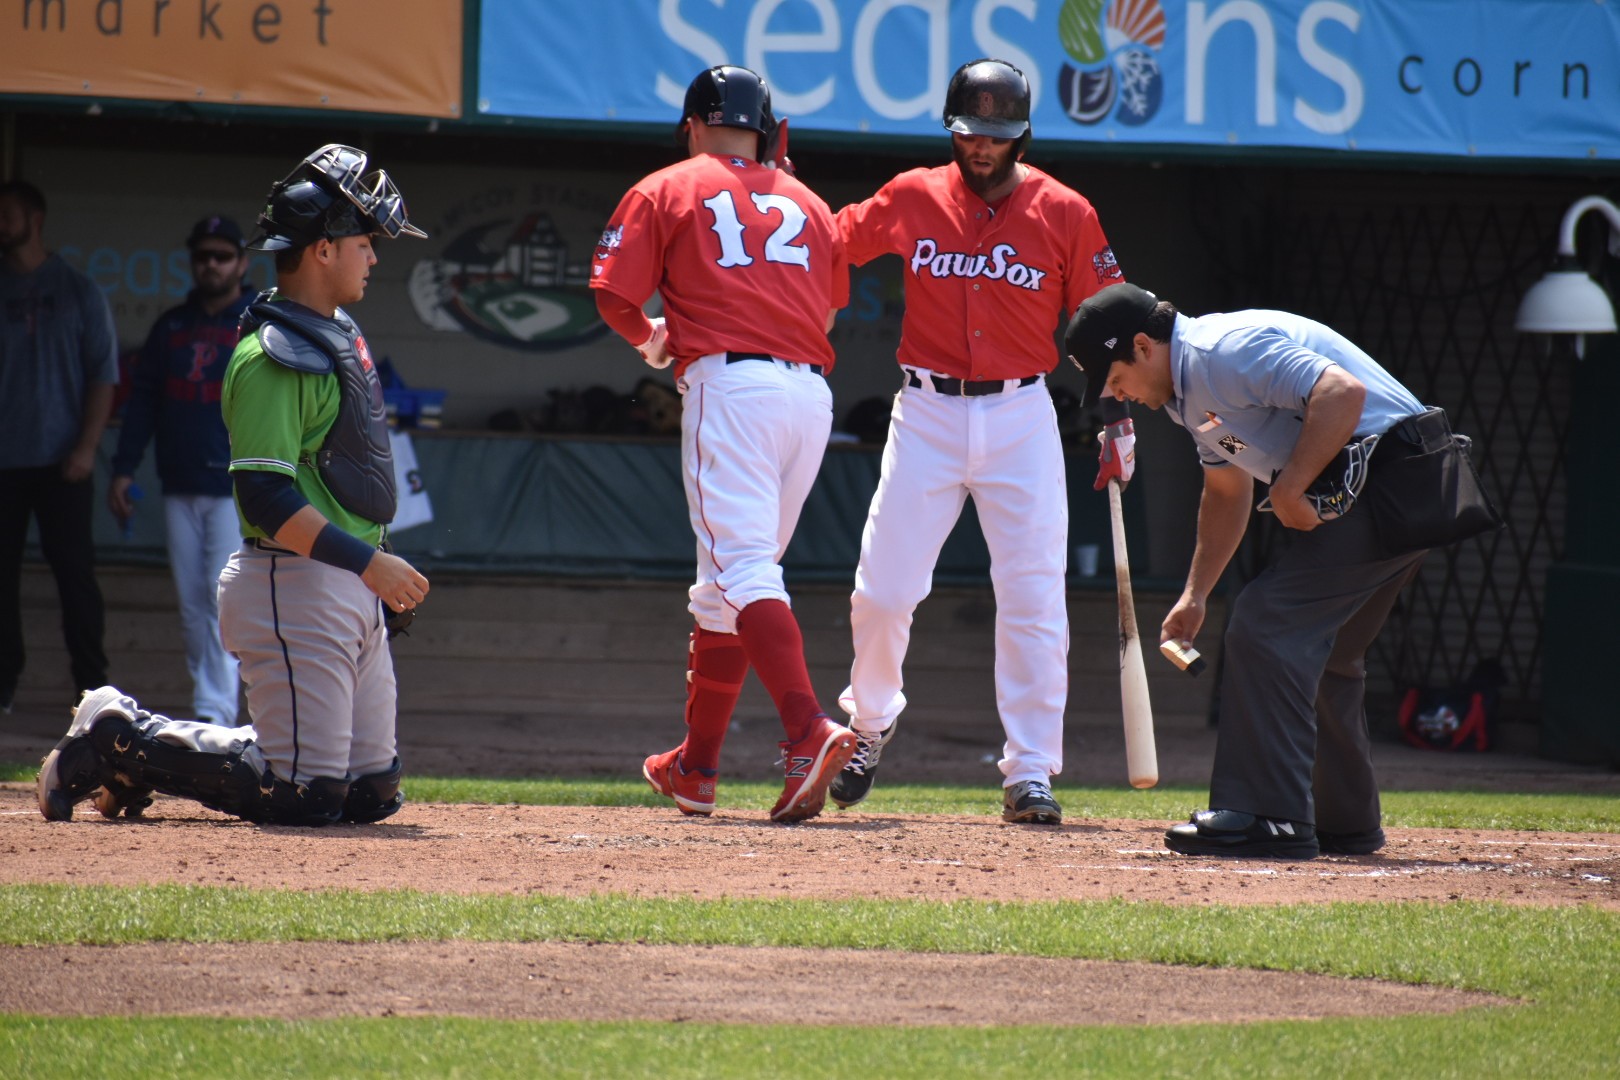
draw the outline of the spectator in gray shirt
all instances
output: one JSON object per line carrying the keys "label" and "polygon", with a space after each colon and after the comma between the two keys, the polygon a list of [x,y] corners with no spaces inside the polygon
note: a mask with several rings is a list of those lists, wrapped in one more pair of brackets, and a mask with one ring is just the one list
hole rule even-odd
{"label": "spectator in gray shirt", "polygon": [[44,248],[46,201],[39,189],[26,181],[0,182],[0,711],[10,712],[25,659],[20,606],[20,571],[30,519],[37,521],[40,546],[56,580],[72,677],[79,691],[98,687],[107,682],[107,661],[103,648],[104,608],[95,574],[92,535],[93,476],[96,453],[118,379],[116,334],[107,300],[90,280]]}

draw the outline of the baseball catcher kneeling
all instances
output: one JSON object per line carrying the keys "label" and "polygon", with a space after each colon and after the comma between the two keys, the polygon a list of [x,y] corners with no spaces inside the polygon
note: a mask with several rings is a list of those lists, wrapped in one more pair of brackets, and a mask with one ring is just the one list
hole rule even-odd
{"label": "baseball catcher kneeling", "polygon": [[227,729],[206,723],[170,719],[150,712],[113,686],[85,692],[66,735],[46,757],[36,786],[41,813],[49,820],[71,820],[75,804],[88,799],[107,818],[140,816],[156,792],[195,800],[204,806],[254,822],[295,825],[320,825],[337,822],[375,822],[394,814],[403,804],[402,769],[397,756],[387,770],[359,777],[318,777],[296,784],[277,775],[267,763],[251,726]]}
{"label": "baseball catcher kneeling", "polygon": [[39,807],[47,819],[68,820],[75,803],[94,796],[104,814],[139,812],[153,791],[179,795],[249,820],[295,824],[380,820],[401,806],[395,724],[397,688],[388,638],[429,594],[428,578],[388,549],[387,532],[398,504],[382,391],[365,338],[344,307],[362,300],[382,240],[426,235],[410,223],[399,188],[357,148],[332,143],[315,150],[272,186],[249,248],[274,253],[277,284],[249,304],[222,384],[221,411],[231,447],[230,471],[242,542],[218,577],[220,641],[238,661],[252,727],[222,730],[150,714],[116,687],[102,687],[82,697],[67,735],[46,759],[38,783]]}

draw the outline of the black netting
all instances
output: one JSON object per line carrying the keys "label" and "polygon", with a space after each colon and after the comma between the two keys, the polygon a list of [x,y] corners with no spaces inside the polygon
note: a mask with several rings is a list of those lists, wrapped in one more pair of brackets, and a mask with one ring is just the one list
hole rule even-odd
{"label": "black netting", "polygon": [[1547,566],[1562,556],[1565,513],[1564,453],[1568,438],[1573,361],[1511,327],[1520,296],[1547,268],[1560,218],[1572,195],[1541,190],[1531,199],[1501,181],[1457,182],[1458,191],[1439,178],[1410,177],[1410,185],[1301,185],[1275,197],[1268,211],[1271,245],[1258,289],[1269,294],[1262,304],[1294,311],[1330,324],[1364,347],[1425,402],[1448,410],[1455,430],[1473,436],[1475,464],[1508,523],[1501,532],[1430,554],[1414,584],[1407,589],[1368,661],[1374,690],[1457,682],[1482,658],[1498,657],[1510,681],[1504,692],[1509,704],[1522,708],[1539,697],[1543,595]]}

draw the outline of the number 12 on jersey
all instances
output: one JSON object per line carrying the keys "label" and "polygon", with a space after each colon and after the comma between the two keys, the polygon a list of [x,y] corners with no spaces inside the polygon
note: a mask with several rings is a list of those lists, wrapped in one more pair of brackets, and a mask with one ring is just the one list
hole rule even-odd
{"label": "number 12 on jersey", "polygon": [[[795,265],[809,271],[810,252],[807,246],[793,243],[803,229],[807,219],[806,213],[789,197],[774,193],[750,193],[750,199],[761,215],[779,214],[782,220],[763,241],[765,261]],[[751,265],[754,260],[748,253],[745,235],[747,228],[739,219],[731,190],[722,190],[702,203],[713,215],[712,229],[720,240],[721,256],[716,265],[725,268]]]}

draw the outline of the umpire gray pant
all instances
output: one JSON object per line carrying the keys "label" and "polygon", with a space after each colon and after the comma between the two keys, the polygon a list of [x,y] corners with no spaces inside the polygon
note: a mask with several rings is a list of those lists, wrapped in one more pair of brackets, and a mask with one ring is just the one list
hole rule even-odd
{"label": "umpire gray pant", "polygon": [[1349,833],[1377,828],[1380,822],[1380,798],[1371,760],[1365,713],[1365,655],[1387,618],[1401,589],[1415,575],[1426,551],[1381,558],[1372,516],[1364,505],[1359,510],[1307,533],[1288,530],[1285,550],[1236,598],[1225,637],[1225,663],[1209,806],[1313,824],[1322,832]]}

